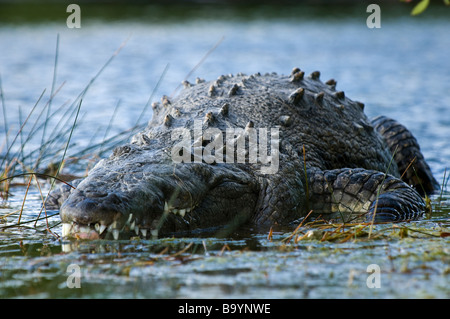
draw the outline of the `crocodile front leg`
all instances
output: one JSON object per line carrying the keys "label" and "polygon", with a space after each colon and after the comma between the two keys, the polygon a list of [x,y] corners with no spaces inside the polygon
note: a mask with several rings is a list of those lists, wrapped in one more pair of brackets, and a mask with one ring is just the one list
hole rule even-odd
{"label": "crocodile front leg", "polygon": [[425,204],[422,198],[416,191],[401,180],[392,176],[373,170],[343,168],[339,169],[323,171],[319,169],[309,169],[308,174],[308,190],[309,194],[308,209],[312,209],[315,215],[321,214],[326,218],[339,218],[346,223],[359,215],[369,221],[373,220],[377,222],[413,220],[421,217],[425,210]]}

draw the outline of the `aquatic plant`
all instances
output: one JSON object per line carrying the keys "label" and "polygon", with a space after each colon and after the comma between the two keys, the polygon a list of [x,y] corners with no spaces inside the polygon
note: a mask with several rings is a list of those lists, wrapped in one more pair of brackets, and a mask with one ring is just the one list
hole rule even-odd
{"label": "aquatic plant", "polygon": [[[420,0],[414,7],[411,12],[411,15],[416,16],[424,12],[428,7],[430,3],[430,0]],[[443,0],[443,3],[448,6],[450,5],[450,0]],[[408,2],[412,2],[412,0],[400,0],[400,1],[410,3]]]}

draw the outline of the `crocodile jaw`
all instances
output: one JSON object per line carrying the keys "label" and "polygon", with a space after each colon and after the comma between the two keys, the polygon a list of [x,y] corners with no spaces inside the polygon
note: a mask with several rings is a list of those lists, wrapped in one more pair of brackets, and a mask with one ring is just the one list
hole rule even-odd
{"label": "crocodile jaw", "polygon": [[[158,222],[170,216],[176,218],[182,219],[194,209],[190,207],[186,208],[176,208],[169,205],[167,201],[165,203],[163,212],[160,218],[153,221],[153,228],[139,226],[139,219],[135,218],[132,213],[128,214],[125,222],[121,217],[111,223],[101,219],[96,222],[86,223],[85,224],[63,218],[67,221],[62,223],[62,236],[66,238],[86,239],[90,240],[101,239],[111,237],[117,240],[121,235],[138,236],[145,238],[149,235],[157,238],[159,229],[163,225]],[[116,215],[120,215],[120,213],[116,213]]]}
{"label": "crocodile jaw", "polygon": [[[62,237],[72,237],[80,239],[129,238],[137,235],[144,238],[196,229],[211,228],[214,220],[214,226],[226,225],[237,218],[241,218],[244,210],[246,215],[255,207],[259,194],[259,185],[255,178],[247,172],[233,165],[183,164],[174,165],[149,164],[142,168],[143,178],[137,179],[130,175],[122,173],[115,167],[110,168],[106,165],[102,165],[101,178],[94,170],[70,195],[61,207],[60,214],[63,224]],[[116,178],[113,183],[104,181],[112,180],[112,177]]]}

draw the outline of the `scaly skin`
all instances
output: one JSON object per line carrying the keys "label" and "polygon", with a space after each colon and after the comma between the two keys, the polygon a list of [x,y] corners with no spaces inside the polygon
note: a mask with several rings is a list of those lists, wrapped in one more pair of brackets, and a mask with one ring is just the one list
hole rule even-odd
{"label": "scaly skin", "polygon": [[[60,213],[63,224],[63,235],[81,238],[129,237],[135,232],[145,237],[222,226],[232,223],[250,222],[257,226],[290,223],[304,216],[312,209],[314,215],[347,221],[360,214],[377,221],[396,221],[420,218],[425,209],[424,200],[414,188],[430,193],[437,185],[411,133],[398,123],[385,118],[379,118],[372,124],[363,113],[364,104],[350,100],[342,91],[336,91],[334,79],[322,84],[319,71],[307,76],[296,67],[289,76],[266,74],[223,76],[212,82],[197,81],[195,85],[185,82],[185,90],[173,100],[163,96],[162,103],[154,104],[154,116],[146,129],[133,137],[130,143],[117,148],[109,158],[101,160],[73,190],[65,186],[51,195],[47,204],[62,204]],[[204,155],[213,148],[217,153],[227,141],[246,140],[248,144],[253,132],[258,132],[258,145],[262,145],[260,128],[266,128],[269,133],[278,132],[279,137],[269,134],[271,162],[252,161],[250,147],[243,154],[224,147],[213,163]],[[398,165],[404,170],[411,160],[411,153],[416,159],[414,166],[418,174],[407,173],[404,181],[400,180]],[[204,132],[213,128],[217,139],[206,136],[200,139],[194,135],[196,128]],[[227,129],[242,129],[232,136],[225,135]],[[184,157],[185,163],[174,163],[175,156]],[[184,140],[180,132],[194,133]],[[180,141],[186,141],[184,148],[180,148]],[[233,161],[227,161],[227,156],[235,156]],[[239,161],[237,156],[244,156],[245,162]]]}

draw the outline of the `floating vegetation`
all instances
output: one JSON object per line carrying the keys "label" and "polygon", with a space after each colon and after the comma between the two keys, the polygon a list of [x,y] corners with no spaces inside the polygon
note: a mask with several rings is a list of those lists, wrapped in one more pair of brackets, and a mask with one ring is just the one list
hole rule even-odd
{"label": "floating vegetation", "polygon": [[349,241],[362,240],[392,239],[405,238],[444,238],[450,236],[450,221],[444,221],[437,223],[434,220],[432,223],[437,225],[430,229],[429,220],[406,223],[392,224],[394,223],[379,224],[375,225],[375,229],[372,233],[369,228],[372,227],[372,223],[361,223],[343,224],[329,223],[325,221],[307,223],[304,227],[299,228],[284,239],[283,242],[288,243],[292,242],[296,243],[307,240],[313,240],[344,243]]}

